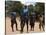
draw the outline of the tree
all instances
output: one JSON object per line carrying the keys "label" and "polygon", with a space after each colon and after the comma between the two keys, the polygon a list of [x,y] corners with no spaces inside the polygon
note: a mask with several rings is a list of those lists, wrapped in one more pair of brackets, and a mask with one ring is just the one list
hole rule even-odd
{"label": "tree", "polygon": [[8,10],[8,13],[13,12],[13,11],[19,13],[20,15],[20,11],[23,5],[22,6],[21,2],[17,1],[5,1],[5,9]]}
{"label": "tree", "polygon": [[33,13],[33,7],[34,9],[33,5],[29,5],[29,14],[30,16],[32,11]]}
{"label": "tree", "polygon": [[35,11],[38,13],[40,13],[44,12],[45,9],[44,4],[45,3],[36,3],[35,7]]}

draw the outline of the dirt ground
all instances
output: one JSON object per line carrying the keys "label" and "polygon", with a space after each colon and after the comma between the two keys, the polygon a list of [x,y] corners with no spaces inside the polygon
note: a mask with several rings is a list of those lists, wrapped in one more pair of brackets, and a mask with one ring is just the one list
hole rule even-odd
{"label": "dirt ground", "polygon": [[[11,20],[9,17],[6,17],[6,35],[14,35],[21,34],[20,31],[21,27],[20,29],[20,20],[18,16],[16,20],[17,20],[17,22],[19,31],[16,31],[16,28],[14,24],[14,32],[12,32],[11,25],[10,19]],[[29,28],[28,33],[36,33],[43,32],[43,30],[42,28],[40,32],[39,26],[39,22],[35,22],[35,26],[34,31],[31,31],[30,28],[30,24],[29,26],[28,30]],[[27,33],[27,29],[25,24],[24,31],[23,33]]]}

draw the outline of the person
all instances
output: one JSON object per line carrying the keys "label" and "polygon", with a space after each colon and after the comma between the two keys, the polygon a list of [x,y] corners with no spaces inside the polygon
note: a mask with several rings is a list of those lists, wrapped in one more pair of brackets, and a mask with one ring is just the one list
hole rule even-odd
{"label": "person", "polygon": [[23,31],[23,29],[25,25],[25,21],[26,22],[27,28],[27,33],[28,31],[28,10],[27,6],[24,6],[24,9],[22,9],[21,18],[21,25],[20,23],[21,27],[21,34]]}
{"label": "person", "polygon": [[40,15],[39,20],[40,24],[39,22],[39,28],[41,32],[41,28],[42,26],[44,32],[45,22],[45,17],[43,13],[41,14]]}
{"label": "person", "polygon": [[13,25],[16,24],[16,30],[18,30],[17,26],[16,17],[16,12],[12,12],[11,15],[11,27],[13,32],[14,32]]}
{"label": "person", "polygon": [[[36,13],[34,12],[32,12],[30,18],[30,26],[32,31],[34,31],[35,20],[36,18]],[[33,29],[32,30],[32,28],[33,28]]]}

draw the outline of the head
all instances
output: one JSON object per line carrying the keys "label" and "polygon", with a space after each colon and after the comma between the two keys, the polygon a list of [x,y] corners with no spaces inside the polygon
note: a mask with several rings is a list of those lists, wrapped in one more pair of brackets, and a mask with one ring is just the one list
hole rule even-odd
{"label": "head", "polygon": [[25,10],[27,7],[28,6],[24,6]]}

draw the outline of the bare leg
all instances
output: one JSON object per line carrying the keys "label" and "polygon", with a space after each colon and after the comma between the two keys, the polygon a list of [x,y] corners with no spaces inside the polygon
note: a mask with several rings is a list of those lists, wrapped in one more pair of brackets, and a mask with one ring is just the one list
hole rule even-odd
{"label": "bare leg", "polygon": [[13,27],[14,23],[11,22],[11,26],[13,33],[14,31]]}
{"label": "bare leg", "polygon": [[27,27],[27,33],[28,31],[28,20],[26,21]]}
{"label": "bare leg", "polygon": [[33,26],[33,32],[34,30],[34,24]]}
{"label": "bare leg", "polygon": [[39,26],[40,32],[41,30],[41,24],[40,22]]}
{"label": "bare leg", "polygon": [[20,31],[22,34],[23,30],[23,20],[21,20],[21,25],[20,23],[21,29]]}
{"label": "bare leg", "polygon": [[42,25],[43,30],[44,32],[44,25]]}
{"label": "bare leg", "polygon": [[31,32],[32,30],[32,24],[31,26]]}
{"label": "bare leg", "polygon": [[17,26],[17,22],[15,21],[16,26],[16,30],[18,30]]}

